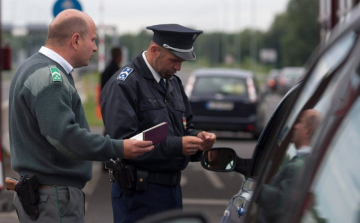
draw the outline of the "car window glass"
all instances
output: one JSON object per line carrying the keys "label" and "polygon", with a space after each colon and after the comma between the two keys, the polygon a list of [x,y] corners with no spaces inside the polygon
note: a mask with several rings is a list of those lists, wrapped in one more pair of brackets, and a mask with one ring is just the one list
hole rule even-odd
{"label": "car window glass", "polygon": [[[271,150],[269,149],[273,147],[273,142],[270,140],[273,140],[280,145],[282,141],[288,133],[299,114],[303,106],[313,93],[319,84],[323,77],[336,68],[346,56],[350,51],[355,42],[355,33],[349,33],[333,45],[330,49],[325,52],[318,62],[310,75],[309,79],[303,89],[291,111],[285,106],[283,110],[290,114],[289,117],[284,126],[281,130],[271,131],[271,136],[267,138],[267,142],[265,146],[268,148],[265,151]],[[295,154],[295,149],[292,143],[287,150],[282,162],[291,159]],[[258,162],[254,172],[256,176],[257,176],[264,165],[265,157],[263,154],[260,162]],[[330,104],[322,101],[328,101],[324,98],[318,102],[325,106],[321,108],[316,107],[315,109],[322,113],[326,107],[325,105],[329,105]],[[280,124],[286,120],[279,120],[275,122]],[[280,128],[280,126],[273,125],[272,130],[276,127]],[[277,116],[284,113],[280,112]],[[280,156],[279,159],[283,159]],[[280,131],[280,134],[277,132]]]}
{"label": "car window glass", "polygon": [[256,147],[254,156],[255,158],[253,165],[253,170],[251,174],[251,178],[257,178],[260,174],[261,170],[264,169],[264,165],[271,165],[271,163],[265,164],[268,160],[267,158],[269,154],[272,150],[273,146],[275,143],[277,138],[276,137],[281,130],[281,127],[285,121],[286,114],[287,114],[291,111],[292,105],[293,100],[295,100],[296,93],[298,89],[298,84],[297,87],[289,94],[280,102],[272,116],[268,122],[262,134],[263,134],[261,138]]}
{"label": "car window glass", "polygon": [[[324,158],[324,160],[315,179],[310,193],[312,198],[310,207],[302,218],[302,222],[360,222],[359,202],[360,198],[360,176],[358,172],[360,165],[359,159],[360,155],[359,144],[360,146],[360,117],[359,113],[360,109],[360,99],[358,99],[339,129]],[[340,201],[343,205],[337,205]]]}
{"label": "car window glass", "polygon": [[233,77],[198,77],[195,82],[195,83],[192,94],[195,95],[209,95],[219,94],[239,96],[246,96],[247,94],[247,90],[246,79]]}
{"label": "car window glass", "polygon": [[317,88],[324,77],[329,74],[338,67],[340,63],[344,60],[349,53],[356,40],[356,35],[353,31],[344,36],[338,41],[330,48],[324,54],[319,60],[312,72],[309,78],[300,94],[294,107],[285,125],[279,138],[278,143],[280,144],[288,132],[295,121],[304,105]]}
{"label": "car window glass", "polygon": [[[281,144],[286,137],[286,144],[280,146],[285,149],[268,159],[269,168],[261,178],[266,181],[259,182],[259,192],[253,205],[258,208],[257,218],[263,222],[273,222],[282,213],[283,207],[287,194],[292,185],[293,180],[301,170],[305,161],[311,152],[311,140],[316,138],[318,127],[322,125],[322,118],[328,109],[329,101],[335,96],[334,88],[331,83],[322,94],[321,92],[315,105],[310,109],[301,111],[306,103],[314,93],[322,78],[333,70],[342,63],[340,61],[336,61],[335,56],[339,56],[339,51],[338,46],[348,46],[342,38],[339,44],[334,44],[335,50],[327,51],[319,61],[320,64],[316,66],[311,75],[315,75],[317,77],[311,77],[300,93],[299,100],[290,112],[290,115],[280,137],[282,140],[277,142]],[[353,40],[348,38],[344,38],[353,44]],[[305,144],[303,140],[309,138]],[[349,53],[351,48],[345,52]],[[318,83],[313,83],[314,79]],[[344,54],[341,58],[345,58]],[[310,95],[308,91],[312,92]],[[272,201],[277,200],[277,202]]]}
{"label": "car window glass", "polygon": [[263,184],[259,184],[259,193],[255,201],[259,208],[259,211],[257,217],[259,222],[269,222],[267,223],[275,222],[283,213],[284,205],[295,178],[300,172],[306,160],[310,155],[312,151],[311,145],[311,141],[321,121],[322,114],[318,111],[314,109],[307,109],[300,113],[299,117],[295,123],[292,130],[291,139],[285,154],[279,154],[279,157],[272,157],[273,165],[272,169],[266,174],[269,175],[269,180]]}

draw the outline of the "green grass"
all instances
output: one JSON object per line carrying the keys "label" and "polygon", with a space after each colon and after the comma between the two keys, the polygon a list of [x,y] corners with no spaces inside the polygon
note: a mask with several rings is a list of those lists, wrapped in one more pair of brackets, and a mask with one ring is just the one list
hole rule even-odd
{"label": "green grass", "polygon": [[103,122],[102,119],[99,119],[96,114],[96,103],[94,97],[88,97],[88,98],[84,104],[83,102],[83,105],[88,122],[90,126],[103,126]]}
{"label": "green grass", "polygon": [[97,116],[96,107],[96,100],[95,98],[97,97],[96,92],[96,87],[98,86],[99,82],[99,74],[95,72],[96,73],[91,73],[83,74],[81,78],[82,83],[83,81],[84,93],[86,94],[86,98],[87,98],[85,102],[83,102],[83,105],[88,122],[90,126],[103,126],[103,121]]}

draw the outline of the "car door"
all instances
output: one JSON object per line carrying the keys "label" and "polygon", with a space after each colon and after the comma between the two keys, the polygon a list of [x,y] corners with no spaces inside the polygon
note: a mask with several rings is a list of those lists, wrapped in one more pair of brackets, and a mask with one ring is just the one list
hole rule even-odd
{"label": "car door", "polygon": [[[329,146],[321,150],[321,154],[311,166],[313,168],[307,171],[315,174],[310,174],[312,179],[310,186],[303,192],[304,202],[302,206],[296,205],[298,208],[290,212],[291,216],[295,216],[296,222],[306,223],[311,221],[315,223],[326,222],[332,223],[339,222],[346,222],[353,223],[360,222],[360,175],[357,173],[360,168],[360,151],[359,147],[360,143],[360,99],[358,96],[342,123],[338,128]],[[308,175],[303,177],[309,178]]]}
{"label": "car door", "polygon": [[358,40],[357,33],[354,32],[356,37],[356,44],[353,48],[351,53],[344,64],[336,70],[334,76],[321,97],[312,106],[323,113],[322,127],[317,132],[316,139],[312,143],[313,150],[311,158],[308,159],[290,191],[284,204],[285,208],[281,218],[281,222],[289,222],[290,218],[292,222],[359,222],[360,218],[359,212],[360,196],[360,177],[357,171],[360,167],[358,161],[360,157],[359,149],[360,101],[359,97],[360,83],[360,41]]}
{"label": "car door", "polygon": [[[304,110],[312,108],[317,104],[332,79],[337,77],[337,73],[346,63],[357,39],[357,34],[350,31],[343,34],[339,35],[314,57],[308,72],[299,90],[299,94],[289,112],[284,125],[280,126],[281,131],[270,131],[270,137],[275,137],[264,142],[261,136],[254,155],[254,159],[266,160],[265,162],[255,163],[250,175],[257,176],[257,184],[250,203],[245,211],[245,222],[276,222],[283,211],[285,201],[281,199],[286,196],[290,187],[285,185],[291,185],[293,182],[280,183],[276,185],[276,189],[281,191],[282,197],[274,199],[269,198],[265,200],[263,191],[265,187],[274,186],[274,181],[279,175],[283,169],[284,165],[288,163],[297,152],[292,144],[292,130],[300,115]],[[265,149],[263,149],[261,144],[265,144],[269,142],[272,144],[270,149],[263,145]],[[269,202],[260,202],[266,200]],[[289,180],[293,181],[294,177]]]}
{"label": "car door", "polygon": [[234,222],[238,222],[243,220],[243,215],[247,209],[252,197],[253,192],[257,182],[260,171],[266,163],[266,158],[271,151],[272,146],[275,141],[275,135],[279,134],[281,127],[286,119],[288,113],[292,106],[299,89],[300,83],[297,83],[281,101],[270,118],[259,139],[256,147],[254,151],[253,157],[250,162],[249,160],[250,166],[248,173],[243,173],[246,177],[243,183],[239,192],[233,196],[228,205],[221,220],[222,223]]}

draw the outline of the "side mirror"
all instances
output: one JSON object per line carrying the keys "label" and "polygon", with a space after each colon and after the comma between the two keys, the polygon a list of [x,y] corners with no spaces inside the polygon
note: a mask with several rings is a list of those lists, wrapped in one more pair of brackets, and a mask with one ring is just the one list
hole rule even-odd
{"label": "side mirror", "polygon": [[251,159],[243,159],[237,156],[235,151],[231,148],[221,147],[217,147],[219,148],[213,148],[203,153],[201,161],[201,164],[205,169],[213,171],[222,172],[228,172],[235,171],[240,173],[246,176],[250,171],[250,169],[252,161]]}
{"label": "side mirror", "polygon": [[136,222],[137,223],[189,223],[187,222],[196,223],[206,223],[210,222],[208,221],[206,216],[199,212],[190,211],[176,210],[169,210],[171,211],[167,211],[152,215]]}
{"label": "side mirror", "polygon": [[235,169],[236,161],[236,154],[234,150],[230,148],[211,148],[213,149],[204,152],[203,155],[201,162],[202,166],[206,169],[214,171],[227,172],[229,172]]}

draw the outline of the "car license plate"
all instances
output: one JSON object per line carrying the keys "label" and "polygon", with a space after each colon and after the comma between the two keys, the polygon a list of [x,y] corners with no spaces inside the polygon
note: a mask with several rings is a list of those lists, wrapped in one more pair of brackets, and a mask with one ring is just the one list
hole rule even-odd
{"label": "car license plate", "polygon": [[206,105],[206,108],[209,110],[217,110],[226,111],[230,111],[234,109],[234,103],[232,102],[213,101],[209,101]]}

